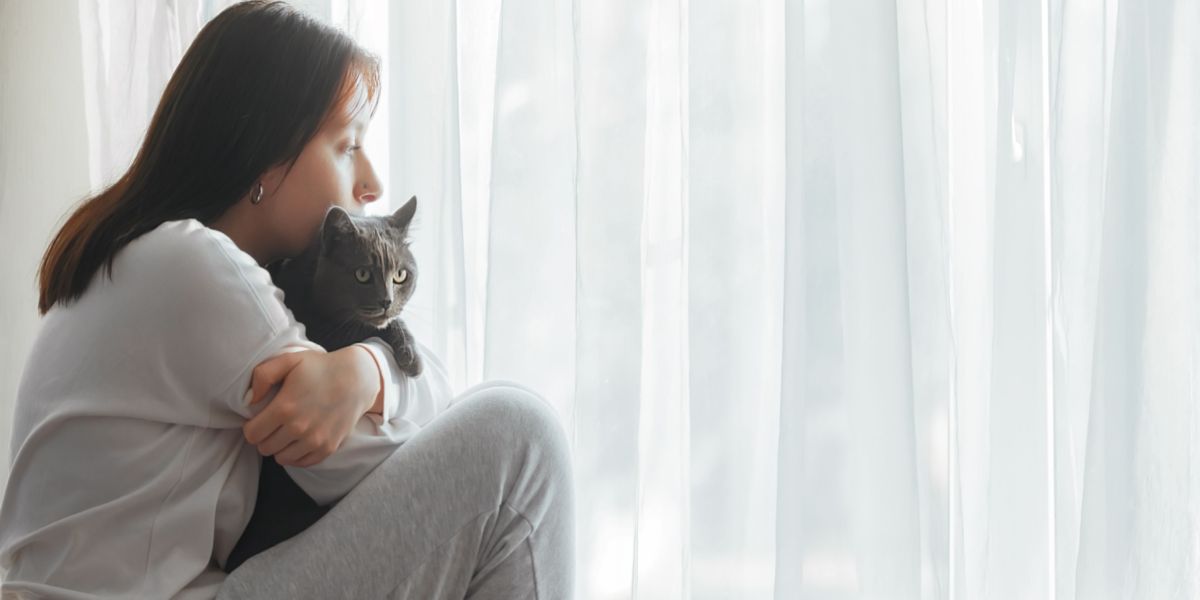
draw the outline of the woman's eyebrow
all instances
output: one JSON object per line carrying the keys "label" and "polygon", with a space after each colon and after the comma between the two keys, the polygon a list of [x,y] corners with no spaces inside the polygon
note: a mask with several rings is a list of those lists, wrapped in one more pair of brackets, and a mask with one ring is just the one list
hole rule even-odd
{"label": "woman's eyebrow", "polygon": [[338,129],[346,129],[356,127],[360,128],[365,128],[365,120],[363,111],[358,111],[354,114],[349,114],[344,110],[338,112],[337,116],[333,123]]}
{"label": "woman's eyebrow", "polygon": [[338,123],[338,130],[355,130],[360,134],[366,127],[366,121],[361,118],[348,119],[343,117]]}

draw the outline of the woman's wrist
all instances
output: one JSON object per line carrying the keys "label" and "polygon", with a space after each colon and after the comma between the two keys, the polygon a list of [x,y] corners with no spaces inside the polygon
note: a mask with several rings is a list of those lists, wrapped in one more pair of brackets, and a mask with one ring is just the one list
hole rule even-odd
{"label": "woman's wrist", "polygon": [[[371,367],[367,369],[373,374],[374,378],[367,378],[374,381],[372,388],[376,393],[370,407],[367,407],[364,413],[370,413],[379,415],[383,415],[383,367],[374,356],[370,349],[367,349],[366,344],[356,343],[352,345],[363,351],[358,353],[361,363]],[[366,354],[370,359],[365,360],[361,358],[361,354]]]}

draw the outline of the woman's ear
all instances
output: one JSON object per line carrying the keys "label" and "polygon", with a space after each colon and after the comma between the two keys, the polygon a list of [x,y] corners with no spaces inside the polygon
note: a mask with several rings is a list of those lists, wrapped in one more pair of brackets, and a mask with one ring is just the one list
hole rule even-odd
{"label": "woman's ear", "polygon": [[264,188],[264,198],[268,198],[272,197],[282,183],[286,175],[288,166],[286,162],[269,168],[261,175],[257,181],[261,181]]}

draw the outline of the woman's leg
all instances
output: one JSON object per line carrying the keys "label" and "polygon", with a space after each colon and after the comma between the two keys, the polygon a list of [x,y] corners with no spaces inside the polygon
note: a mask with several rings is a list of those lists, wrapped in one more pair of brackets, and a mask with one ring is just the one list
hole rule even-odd
{"label": "woman's leg", "polygon": [[465,391],[462,398],[394,452],[320,520],[302,533],[251,558],[227,576],[218,598],[329,598],[433,600],[447,598],[507,599],[530,598],[557,600],[572,597],[574,582],[574,484],[568,443],[554,410],[545,400],[521,386],[504,382],[488,382]]}

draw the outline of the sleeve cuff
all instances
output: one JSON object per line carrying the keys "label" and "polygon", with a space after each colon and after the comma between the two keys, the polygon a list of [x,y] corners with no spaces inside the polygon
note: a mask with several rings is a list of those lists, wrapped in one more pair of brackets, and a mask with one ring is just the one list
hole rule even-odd
{"label": "sleeve cuff", "polygon": [[374,358],[383,378],[383,414],[367,413],[367,417],[371,419],[378,426],[393,420],[400,412],[401,397],[402,393],[401,387],[404,377],[395,359],[390,345],[378,337],[371,337],[364,341],[354,344],[365,348]]}

